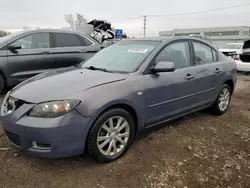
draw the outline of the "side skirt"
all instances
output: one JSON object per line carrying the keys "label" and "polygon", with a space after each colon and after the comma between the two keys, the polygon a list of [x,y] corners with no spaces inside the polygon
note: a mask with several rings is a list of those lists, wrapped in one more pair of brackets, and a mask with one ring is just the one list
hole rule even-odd
{"label": "side skirt", "polygon": [[167,122],[177,119],[186,115],[191,114],[198,111],[205,109],[211,106],[211,104],[204,106],[200,108],[198,108],[189,112],[184,113],[180,115],[167,119],[153,124],[146,126],[145,129],[153,127]]}

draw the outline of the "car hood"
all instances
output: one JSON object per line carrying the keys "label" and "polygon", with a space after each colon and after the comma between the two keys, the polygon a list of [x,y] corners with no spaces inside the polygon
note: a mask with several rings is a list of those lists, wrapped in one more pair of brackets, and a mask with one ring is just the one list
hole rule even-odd
{"label": "car hood", "polygon": [[47,72],[34,77],[22,83],[17,86],[12,90],[10,95],[15,98],[23,100],[29,102],[34,103],[38,103],[46,101],[60,100],[67,99],[72,99],[73,96],[79,92],[103,85],[124,80],[129,75],[125,74],[111,73],[94,70],[96,71],[86,69],[76,68],[71,68],[67,69],[63,69]]}

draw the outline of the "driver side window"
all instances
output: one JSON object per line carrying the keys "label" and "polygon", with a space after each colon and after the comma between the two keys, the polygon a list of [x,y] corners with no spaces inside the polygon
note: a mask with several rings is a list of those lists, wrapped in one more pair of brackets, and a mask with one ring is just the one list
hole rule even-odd
{"label": "driver side window", "polygon": [[31,49],[46,48],[50,48],[50,40],[49,33],[35,33],[37,34],[32,34],[24,37],[14,42],[14,44],[19,44],[21,45],[21,49]]}
{"label": "driver side window", "polygon": [[166,62],[172,62],[176,65],[175,66],[176,69],[188,67],[190,66],[190,57],[189,46],[188,41],[186,42],[178,42],[171,44],[167,46],[160,52],[156,58],[156,64],[163,61]]}

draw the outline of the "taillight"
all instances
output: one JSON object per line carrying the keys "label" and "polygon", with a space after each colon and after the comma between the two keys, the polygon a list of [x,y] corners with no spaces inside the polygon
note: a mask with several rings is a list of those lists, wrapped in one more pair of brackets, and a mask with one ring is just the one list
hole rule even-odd
{"label": "taillight", "polygon": [[238,55],[236,56],[234,56],[233,59],[236,60],[240,60]]}

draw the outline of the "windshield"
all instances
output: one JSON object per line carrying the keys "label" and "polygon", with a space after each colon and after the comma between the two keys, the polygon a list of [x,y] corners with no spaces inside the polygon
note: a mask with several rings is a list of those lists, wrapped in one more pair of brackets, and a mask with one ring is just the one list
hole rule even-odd
{"label": "windshield", "polygon": [[0,37],[0,43],[4,42],[16,36],[21,34],[23,32],[14,32],[16,33],[12,33],[3,37]]}
{"label": "windshield", "polygon": [[85,68],[94,67],[100,69],[104,69],[108,71],[117,72],[124,72],[128,73],[136,71],[145,59],[153,50],[159,43],[160,42],[142,41],[129,41],[125,42],[119,42],[112,45],[102,50],[86,62],[82,67]]}
{"label": "windshield", "polygon": [[238,43],[240,44],[227,44],[222,48],[227,49],[241,49],[243,45],[244,44]]}

